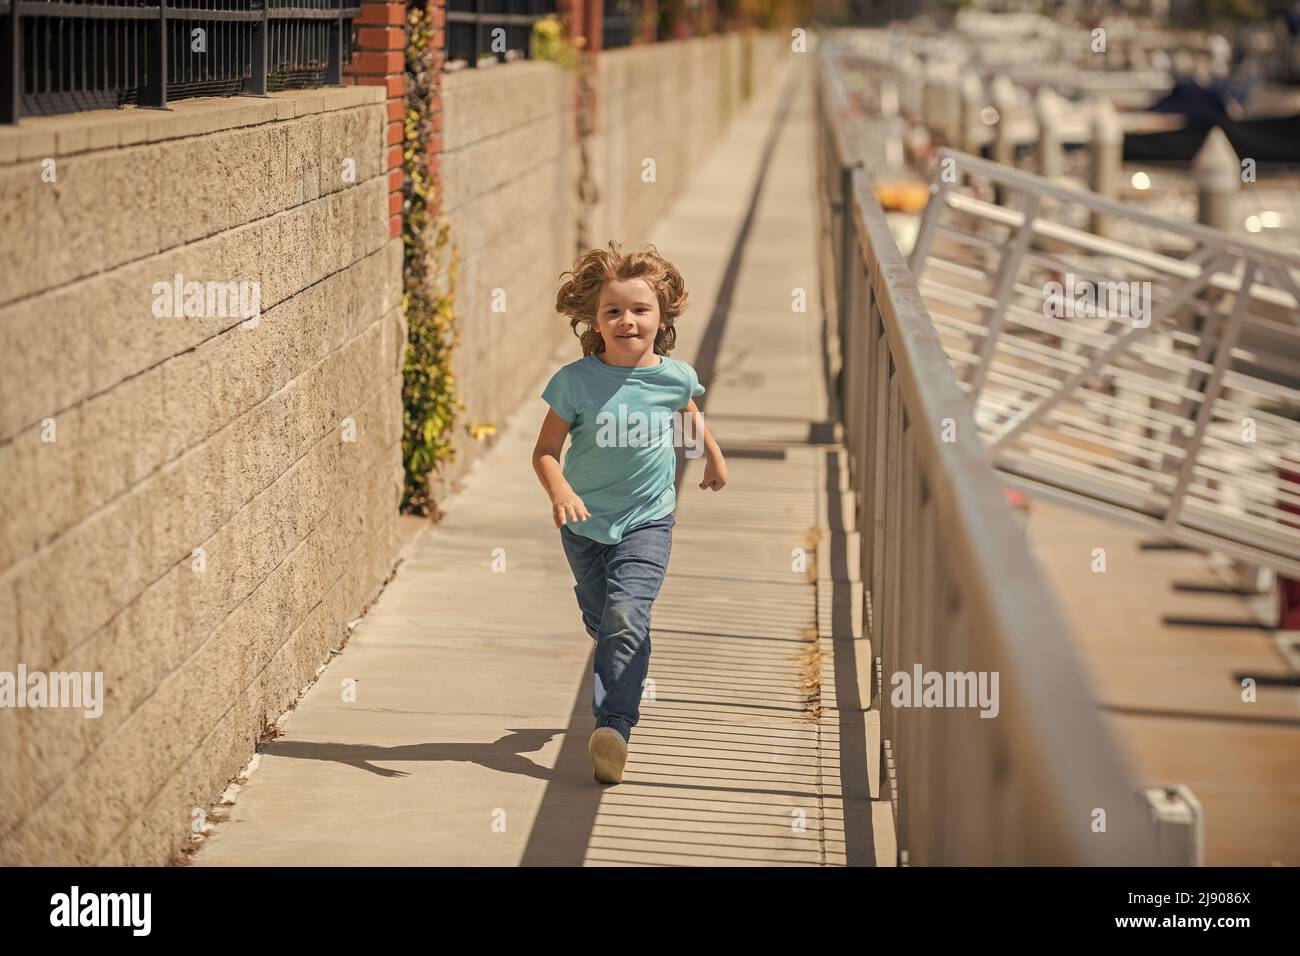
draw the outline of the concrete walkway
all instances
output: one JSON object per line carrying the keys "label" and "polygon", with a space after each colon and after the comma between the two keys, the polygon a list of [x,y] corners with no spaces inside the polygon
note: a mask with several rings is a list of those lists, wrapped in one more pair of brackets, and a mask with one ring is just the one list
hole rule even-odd
{"label": "concrete walkway", "polygon": [[[652,699],[644,700],[623,784],[596,784],[590,766],[592,642],[580,626],[571,576],[529,457],[545,407],[539,397],[521,407],[439,524],[411,541],[396,576],[258,759],[256,769],[194,858],[195,865],[844,865],[893,861],[886,805],[868,800],[865,756],[871,749],[860,706],[840,714],[835,693],[857,702],[856,673],[871,656],[847,667],[825,623],[819,638],[817,553],[837,468],[827,428],[815,214],[812,72],[794,65],[742,114],[651,239],[686,275],[693,305],[679,322],[678,356],[694,364],[708,390],[703,410],[729,461],[731,485],[719,495],[698,489],[701,461],[686,464],[669,573],[653,615]],[[807,312],[791,311],[796,288],[807,293]],[[341,699],[348,678],[356,680],[356,702]],[[808,549],[808,571],[796,567],[797,549]],[[571,347],[555,364],[578,357]]]}

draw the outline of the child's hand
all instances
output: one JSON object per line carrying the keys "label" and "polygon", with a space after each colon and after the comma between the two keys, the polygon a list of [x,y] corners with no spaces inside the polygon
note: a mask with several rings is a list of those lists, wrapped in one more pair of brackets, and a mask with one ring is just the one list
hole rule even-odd
{"label": "child's hand", "polygon": [[552,500],[553,518],[557,529],[571,521],[575,523],[590,519],[590,514],[579,496],[571,490],[556,495]]}
{"label": "child's hand", "polygon": [[720,456],[716,462],[711,456],[705,463],[704,475],[699,487],[703,489],[710,489],[714,491],[720,491],[727,483],[727,469],[725,461]]}

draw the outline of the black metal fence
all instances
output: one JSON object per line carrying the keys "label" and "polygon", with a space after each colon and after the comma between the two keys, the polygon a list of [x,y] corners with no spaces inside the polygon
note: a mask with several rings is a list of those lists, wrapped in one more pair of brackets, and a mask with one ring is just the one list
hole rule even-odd
{"label": "black metal fence", "polygon": [[640,0],[604,0],[602,49],[624,48],[631,45],[636,36],[644,10],[644,3]]}
{"label": "black metal fence", "polygon": [[445,19],[447,60],[465,60],[470,67],[476,66],[480,57],[490,55],[504,61],[506,49],[519,51],[528,56],[533,22],[557,12],[556,0],[447,0]]}
{"label": "black metal fence", "polygon": [[203,95],[263,94],[271,90],[337,84],[354,48],[354,23],[361,0],[0,0],[0,123],[14,123],[20,115],[57,113],[133,104],[165,108],[169,99]]}

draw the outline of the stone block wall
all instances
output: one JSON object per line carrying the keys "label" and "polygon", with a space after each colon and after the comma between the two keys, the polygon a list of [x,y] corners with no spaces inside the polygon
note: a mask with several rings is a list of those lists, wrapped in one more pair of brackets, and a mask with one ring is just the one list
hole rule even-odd
{"label": "stone block wall", "polygon": [[[179,101],[171,111],[125,110],[31,119],[0,131],[0,462],[4,499],[0,539],[0,671],[103,673],[102,716],[66,708],[0,708],[0,864],[154,864],[168,860],[188,839],[194,811],[214,800],[251,756],[263,725],[290,707],[393,567],[401,483],[401,242],[391,238],[384,88],[350,87],[241,98]],[[182,316],[166,299],[179,282]]]}
{"label": "stone block wall", "polygon": [[[439,159],[442,188],[441,203],[458,256],[455,307],[461,342],[453,358],[467,421],[500,423],[517,405],[567,331],[554,310],[555,279],[571,265],[576,242],[578,154],[574,137],[574,75],[550,62],[520,61],[499,66],[456,71],[443,76],[443,151]],[[459,435],[457,460],[447,469],[446,480],[458,476],[483,448]]]}

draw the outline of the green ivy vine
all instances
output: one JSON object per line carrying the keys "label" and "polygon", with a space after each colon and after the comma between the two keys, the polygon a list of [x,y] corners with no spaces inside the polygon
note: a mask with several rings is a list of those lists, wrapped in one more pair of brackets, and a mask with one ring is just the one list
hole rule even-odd
{"label": "green ivy vine", "polygon": [[407,7],[406,83],[404,121],[403,170],[404,313],[408,338],[403,371],[404,420],[403,447],[405,478],[402,507],[407,512],[436,515],[438,509],[429,492],[429,475],[456,457],[453,438],[457,421],[464,408],[457,394],[457,383],[452,368],[452,352],[460,342],[453,303],[459,254],[453,247],[445,293],[436,282],[440,253],[448,240],[448,222],[434,215],[435,202],[428,158],[437,81],[433,26],[424,1],[416,0]]}

